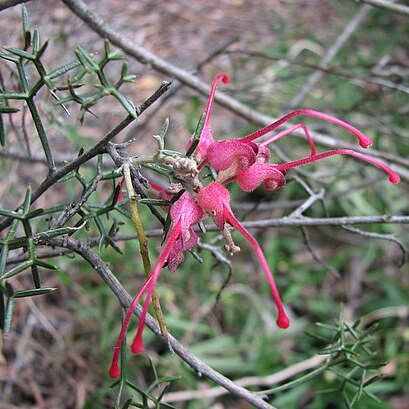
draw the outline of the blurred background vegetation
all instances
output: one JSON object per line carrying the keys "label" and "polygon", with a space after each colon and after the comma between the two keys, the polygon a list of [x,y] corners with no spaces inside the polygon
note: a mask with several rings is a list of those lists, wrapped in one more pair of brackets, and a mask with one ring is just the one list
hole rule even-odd
{"label": "blurred background vegetation", "polygon": [[[168,61],[198,75],[209,83],[216,72],[227,72],[233,81],[222,90],[257,110],[276,117],[300,106],[328,112],[353,124],[374,139],[374,149],[402,159],[391,163],[404,178],[399,186],[390,185],[380,172],[349,159],[335,159],[291,173],[287,188],[273,193],[258,191],[250,196],[235,190],[235,211],[241,220],[276,218],[290,214],[307,196],[305,182],[315,191],[325,189],[324,203],[318,202],[305,214],[309,217],[379,215],[408,215],[409,143],[409,17],[349,1],[316,0],[304,1],[265,0],[187,1],[90,1],[86,4],[124,35]],[[338,227],[270,228],[254,232],[262,246],[292,318],[292,327],[284,332],[274,326],[275,313],[266,281],[246,243],[236,239],[243,251],[231,259],[233,274],[223,292],[218,293],[229,273],[228,265],[218,263],[208,251],[199,248],[200,264],[189,253],[176,274],[164,270],[157,287],[170,331],[204,361],[234,380],[251,376],[267,376],[310,358],[344,338],[352,345],[363,338],[357,361],[384,363],[358,400],[353,402],[354,408],[409,408],[409,306],[408,263],[401,265],[402,246],[409,246],[407,225],[360,225],[363,230],[379,235],[373,239]],[[65,255],[52,261],[59,269],[41,272],[43,286],[59,288],[46,296],[16,300],[11,330],[3,341],[0,368],[1,408],[113,408],[117,392],[107,374],[112,349],[119,331],[121,313],[117,300],[91,267],[77,256]],[[37,102],[57,158],[74,158],[82,146],[89,147],[125,116],[124,108],[111,95],[98,102],[80,124],[76,119],[80,108],[67,104],[71,118],[44,91]],[[151,154],[157,145],[152,136],[160,131],[164,118],[171,118],[167,142],[169,148],[182,150],[204,108],[204,98],[188,88],[175,86],[175,91],[116,140],[120,142],[137,135],[137,141],[128,148],[130,154]],[[50,43],[43,61],[51,69],[73,60],[77,43],[97,57],[103,54],[104,42],[62,4],[49,0],[36,0],[26,4],[31,22]],[[366,380],[372,368],[342,366],[322,371],[310,380],[271,393],[272,403],[278,408],[344,409],[362,388],[359,383],[362,368]],[[155,380],[154,366],[159,377],[174,377],[168,392],[201,390],[207,382],[166,349],[149,331],[145,331],[146,351],[140,356],[127,356],[128,378],[143,391]],[[20,160],[2,155],[0,163],[0,208],[13,209],[22,201],[28,185],[37,185],[47,171],[41,160]],[[131,294],[144,282],[136,240],[117,242],[122,254],[103,245],[99,252]],[[140,103],[168,78],[128,57],[129,73],[137,75],[134,83],[124,85],[121,92],[136,104]],[[218,138],[243,135],[256,128],[226,109],[215,106],[212,129]],[[22,47],[20,5],[0,13],[0,45]],[[199,399],[175,397],[171,403],[179,408],[249,408],[248,404],[227,395],[206,398],[206,388]],[[81,188],[75,179],[57,185],[37,201],[36,208],[74,202]],[[351,146],[352,138],[338,127],[312,119],[304,120],[310,128],[336,138],[340,146]],[[294,159],[307,154],[308,145],[291,138],[280,141],[277,156]],[[327,51],[333,47],[346,27],[356,20],[352,34],[324,70],[318,69]],[[22,124],[22,117],[15,118],[15,127],[26,129],[32,158],[41,157],[41,146],[30,124]],[[108,200],[112,193],[112,181],[101,182],[89,202],[95,206]],[[10,66],[0,61],[0,83],[12,89],[16,83]],[[27,153],[26,142],[11,131],[6,148]],[[120,233],[134,233],[128,217],[117,211],[114,216]],[[142,208],[146,230],[160,227],[147,209]],[[30,288],[30,278],[19,274],[12,283],[18,289]],[[312,74],[322,72],[319,81],[300,98]],[[81,168],[81,177],[89,182],[95,175],[95,167]],[[149,241],[153,261],[159,253],[160,238]],[[210,232],[203,241],[220,246],[220,238]],[[89,231],[78,234],[94,237],[99,232],[94,224]],[[114,77],[121,67],[114,62],[107,72]],[[395,234],[401,244],[380,237]],[[253,390],[270,389],[278,385],[263,385]],[[341,381],[357,377],[357,384]],[[103,165],[115,169],[107,159]],[[360,328],[351,326],[360,319]]]}

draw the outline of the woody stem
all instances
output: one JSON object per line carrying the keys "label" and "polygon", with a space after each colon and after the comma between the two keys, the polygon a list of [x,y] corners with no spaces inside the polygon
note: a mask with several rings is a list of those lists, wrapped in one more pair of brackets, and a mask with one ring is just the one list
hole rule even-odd
{"label": "woody stem", "polygon": [[[123,168],[123,172],[129,200],[131,212],[131,216],[137,235],[139,243],[141,255],[146,276],[148,279],[153,271],[152,270],[148,249],[148,242],[140,217],[136,197],[136,193],[133,187],[129,165],[125,164]],[[153,293],[152,300],[153,307],[157,318],[162,335],[167,343],[168,341],[168,332],[164,316],[161,307],[159,299],[156,293]]]}

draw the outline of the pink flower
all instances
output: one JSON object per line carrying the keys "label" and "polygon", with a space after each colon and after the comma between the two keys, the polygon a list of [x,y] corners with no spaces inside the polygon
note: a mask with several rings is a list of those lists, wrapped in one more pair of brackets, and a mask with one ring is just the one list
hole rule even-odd
{"label": "pink flower", "polygon": [[203,211],[195,202],[187,191],[171,206],[170,213],[172,222],[165,243],[151,274],[136,295],[126,313],[117,342],[114,348],[114,352],[109,373],[111,377],[118,377],[120,373],[118,362],[121,346],[123,342],[130,319],[137,304],[146,292],[146,296],[135,337],[131,347],[132,353],[140,353],[143,349],[143,341],[142,337],[145,320],[159,274],[161,269],[168,260],[169,268],[173,271],[184,259],[184,251],[191,249],[197,243],[197,236],[191,228],[203,218]]}
{"label": "pink flower", "polygon": [[203,162],[200,166],[202,168],[207,161],[215,170],[225,170],[233,166],[236,162],[245,161],[250,165],[254,162],[254,158],[257,154],[258,150],[290,134],[296,129],[301,128],[304,132],[311,148],[311,156],[316,155],[316,147],[309,133],[308,129],[305,125],[299,124],[295,125],[260,143],[254,145],[253,141],[267,134],[295,116],[304,115],[316,117],[322,119],[340,126],[347,130],[356,136],[359,142],[362,147],[369,147],[372,143],[371,139],[360,131],[349,124],[343,121],[326,114],[316,111],[308,109],[301,109],[290,113],[279,119],[268,126],[242,138],[236,138],[225,141],[215,141],[209,144],[207,150],[207,155],[201,155]]}
{"label": "pink flower", "polygon": [[[205,117],[202,129],[200,136],[199,142],[195,150],[195,157],[200,161],[206,160],[208,148],[214,141],[211,129],[209,123],[211,111],[217,86],[220,81],[224,83],[229,83],[230,79],[227,75],[220,73],[222,74],[217,74],[213,82],[206,106],[205,113]],[[187,143],[186,150],[189,150],[194,140],[194,134]]]}
{"label": "pink flower", "polygon": [[264,255],[258,243],[254,238],[241,224],[236,218],[233,213],[230,206],[230,195],[228,190],[223,186],[214,181],[200,191],[197,198],[197,202],[201,208],[212,216],[217,227],[224,233],[228,243],[227,249],[235,247],[233,251],[239,250],[232,242],[230,234],[226,224],[229,224],[241,233],[251,246],[255,252],[263,269],[271,289],[272,295],[278,309],[277,325],[281,328],[288,328],[290,322],[285,311],[278,291],[273,277]]}

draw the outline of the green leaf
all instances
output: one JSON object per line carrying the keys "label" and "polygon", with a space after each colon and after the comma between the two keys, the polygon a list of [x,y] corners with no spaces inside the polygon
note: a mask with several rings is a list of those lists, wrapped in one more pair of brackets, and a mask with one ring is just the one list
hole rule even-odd
{"label": "green leaf", "polygon": [[111,95],[113,95],[118,101],[125,109],[128,113],[130,115],[134,118],[138,117],[137,116],[136,108],[132,102],[122,94],[115,89],[110,89],[109,91]]}
{"label": "green leaf", "polygon": [[122,55],[118,52],[114,51],[111,50],[111,47],[109,42],[106,38],[104,41],[104,46],[105,56],[106,60],[118,60],[122,59]]}
{"label": "green leaf", "polygon": [[9,92],[4,92],[0,94],[0,97],[4,99],[10,99],[21,100],[25,100],[30,97],[28,93]]}
{"label": "green leaf", "polygon": [[36,29],[34,29],[33,34],[33,42],[32,40],[33,54],[37,56],[38,56],[38,54],[40,46],[40,34],[38,30]]}
{"label": "green leaf", "polygon": [[47,263],[36,258],[33,263],[34,264],[38,266],[40,266],[47,269],[53,270],[57,270],[57,266]]}
{"label": "green leaf", "polygon": [[4,124],[1,113],[0,115],[0,145],[4,147],[5,145],[5,129]]}
{"label": "green leaf", "polygon": [[36,57],[32,54],[26,51],[18,49],[19,48],[9,47],[4,47],[5,49],[11,53],[20,57],[26,59],[33,61]]}
{"label": "green leaf", "polygon": [[0,215],[7,217],[9,217],[21,220],[24,218],[21,213],[5,209],[0,209]]}
{"label": "green leaf", "polygon": [[4,323],[2,331],[3,331],[3,336],[7,336],[11,326],[12,317],[14,302],[14,300],[11,296],[7,299],[5,311]]}
{"label": "green leaf", "polygon": [[0,277],[3,275],[6,267],[7,259],[9,251],[9,248],[7,244],[5,244],[1,250],[0,259]]}
{"label": "green leaf", "polygon": [[201,133],[203,128],[203,126],[205,119],[205,113],[203,113],[200,118],[196,128],[193,134],[193,141],[191,145],[186,153],[186,156],[189,157],[193,154],[199,142]]}
{"label": "green leaf", "polygon": [[140,199],[139,202],[143,204],[147,204],[155,206],[169,206],[172,204],[168,201],[159,199],[151,199],[147,198],[145,199]]}
{"label": "green leaf", "polygon": [[30,211],[29,210],[31,204],[31,200],[32,190],[30,185],[27,189],[23,205],[23,210],[24,214],[26,214]]}
{"label": "green leaf", "polygon": [[5,305],[4,294],[1,287],[0,288],[0,329],[3,330],[5,321]]}
{"label": "green leaf", "polygon": [[26,214],[25,219],[30,219],[38,216],[44,213],[46,211],[42,208],[40,208],[29,212]]}
{"label": "green leaf", "polygon": [[49,44],[49,41],[46,41],[43,45],[38,51],[36,55],[36,59],[40,59],[42,57],[46,50]]}
{"label": "green leaf", "polygon": [[30,297],[34,296],[47,294],[57,290],[57,288],[45,287],[41,288],[39,288],[23,290],[18,291],[14,292],[13,298],[17,298]]}
{"label": "green leaf", "polygon": [[121,78],[123,78],[127,75],[128,69],[128,62],[124,61],[126,62],[123,62],[121,69]]}
{"label": "green leaf", "polygon": [[75,53],[77,57],[83,66],[88,70],[92,72],[98,72],[100,69],[98,65],[93,59],[91,55],[83,48],[81,46],[77,46]]}
{"label": "green leaf", "polygon": [[50,72],[49,73],[48,75],[50,79],[54,79],[60,76],[65,74],[70,71],[80,66],[81,66],[81,62],[79,60],[75,60],[60,67]]}
{"label": "green leaf", "polygon": [[84,227],[85,223],[84,223],[77,227],[65,227],[54,229],[49,230],[44,232],[36,233],[34,236],[34,240],[37,241],[45,240],[67,234],[71,234],[76,231],[80,230],[83,226]]}
{"label": "green leaf", "polygon": [[22,8],[22,19],[23,31],[24,33],[30,30],[30,25],[28,12],[26,7],[23,3]]}
{"label": "green leaf", "polygon": [[0,58],[2,58],[9,61],[16,63],[18,62],[18,59],[15,58],[9,55],[4,53],[0,50]]}
{"label": "green leaf", "polygon": [[131,83],[135,82],[136,78],[136,75],[127,75],[122,78],[122,81],[126,83]]}
{"label": "green leaf", "polygon": [[[13,107],[0,105],[0,113],[7,113],[5,114],[15,113],[21,110],[19,108],[15,108]],[[0,95],[1,97],[1,93]]]}
{"label": "green leaf", "polygon": [[31,267],[33,264],[32,260],[28,260],[24,262],[13,268],[0,277],[2,279],[7,279],[12,277],[18,274]]}

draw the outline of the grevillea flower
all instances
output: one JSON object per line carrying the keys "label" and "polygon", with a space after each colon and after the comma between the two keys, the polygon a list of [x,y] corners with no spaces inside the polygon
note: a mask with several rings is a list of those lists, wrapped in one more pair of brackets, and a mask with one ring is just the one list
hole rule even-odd
{"label": "grevillea flower", "polygon": [[130,319],[136,306],[146,292],[146,296],[135,337],[131,347],[132,353],[140,353],[143,349],[143,341],[142,337],[146,316],[154,292],[155,286],[161,269],[167,261],[171,270],[176,269],[177,265],[183,261],[184,257],[183,253],[193,247],[197,241],[197,236],[191,228],[203,218],[203,211],[195,202],[189,193],[185,192],[171,207],[170,212],[172,222],[162,250],[154,267],[150,276],[138,292],[132,302],[126,313],[117,342],[114,348],[114,352],[109,373],[111,377],[116,377],[120,375],[120,369],[118,365],[118,360],[121,346],[123,342]]}
{"label": "grevillea flower", "polygon": [[276,324],[281,328],[288,328],[290,322],[285,311],[277,288],[273,276],[263,253],[258,243],[255,239],[241,224],[234,215],[230,206],[230,195],[228,190],[223,186],[215,182],[212,182],[198,193],[197,201],[200,207],[206,212],[212,216],[216,225],[225,235],[227,242],[227,247],[232,253],[239,250],[232,241],[228,228],[225,224],[229,224],[243,235],[255,252],[263,269],[271,289],[272,295],[277,307],[278,314]]}
{"label": "grevillea flower", "polygon": [[[243,191],[252,191],[262,184],[269,191],[275,190],[285,185],[285,170],[320,160],[333,155],[349,155],[371,163],[383,170],[389,175],[389,180],[393,183],[398,183],[400,179],[398,175],[381,162],[364,154],[347,149],[336,149],[318,154],[313,140],[306,126],[302,124],[297,124],[275,135],[260,143],[253,142],[257,139],[271,132],[287,121],[297,116],[309,116],[318,118],[337,125],[345,129],[357,138],[361,147],[367,148],[372,145],[372,140],[365,134],[346,122],[321,112],[308,109],[300,109],[286,115],[269,125],[242,138],[236,138],[220,141],[214,141],[213,136],[206,138],[200,148],[200,152],[195,156],[201,161],[199,169],[208,164],[219,172],[215,182],[225,185],[235,181]],[[298,128],[303,130],[311,149],[309,157],[283,164],[267,164],[270,154],[267,146],[290,134]],[[212,92],[207,104],[206,111],[210,114],[217,82],[222,78],[224,74],[219,74],[216,78],[212,88]],[[208,122],[210,115],[206,119],[206,129],[210,129]]]}
{"label": "grevillea flower", "polygon": [[[230,78],[224,74],[217,74],[213,82],[206,106],[205,113],[205,117],[199,141],[197,146],[195,150],[195,157],[200,161],[206,160],[208,148],[214,141],[209,121],[214,100],[216,89],[219,82],[228,83],[230,82]],[[186,150],[189,150],[195,138],[193,134],[187,143]]]}

